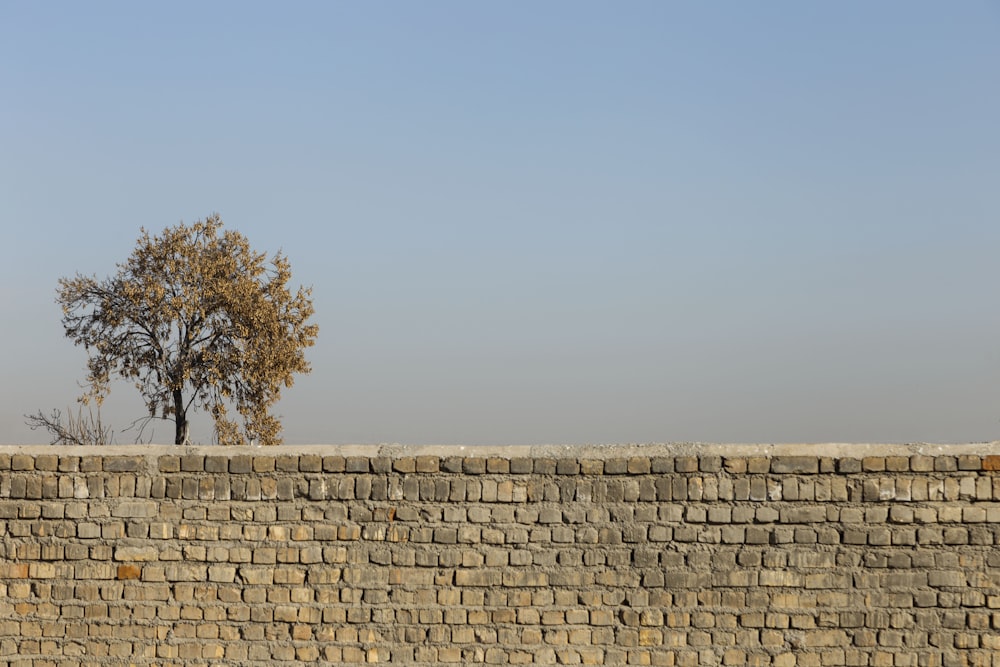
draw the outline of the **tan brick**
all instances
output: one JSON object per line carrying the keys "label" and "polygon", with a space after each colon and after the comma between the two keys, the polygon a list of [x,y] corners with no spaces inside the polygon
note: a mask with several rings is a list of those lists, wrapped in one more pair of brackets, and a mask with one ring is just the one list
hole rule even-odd
{"label": "tan brick", "polygon": [[116,517],[131,518],[151,518],[156,516],[158,511],[158,503],[151,501],[122,501],[112,506],[112,516]]}
{"label": "tan brick", "polygon": [[118,546],[114,552],[114,560],[119,561],[158,561],[159,551],[156,547],[132,547]]}
{"label": "tan brick", "polygon": [[208,568],[208,580],[214,582],[220,582],[227,583],[235,581],[237,569],[236,567],[227,565],[215,565]]}
{"label": "tan brick", "polygon": [[29,565],[25,563],[0,563],[0,578],[10,579],[27,578],[29,575]]}

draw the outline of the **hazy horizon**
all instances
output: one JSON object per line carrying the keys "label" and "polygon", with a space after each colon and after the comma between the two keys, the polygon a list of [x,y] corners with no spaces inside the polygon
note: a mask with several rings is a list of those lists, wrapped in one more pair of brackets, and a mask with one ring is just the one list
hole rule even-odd
{"label": "hazy horizon", "polygon": [[[108,277],[130,253],[143,226],[153,232],[217,212],[259,251],[288,255],[295,284],[312,285],[319,337],[307,354],[314,372],[298,377],[276,408],[288,443],[500,444],[671,442],[979,442],[1000,439],[1000,123],[1000,6],[995,2],[677,3],[637,2],[461,3],[235,3],[15,2],[0,4],[0,215],[2,219],[0,443],[44,443],[48,434],[27,429],[24,414],[74,407],[87,357],[63,335],[55,294],[58,278],[79,273]],[[102,415],[116,432],[145,413],[135,388],[116,382]],[[209,419],[195,415],[193,440],[211,441]],[[172,442],[172,425],[163,423],[152,434],[156,442]]]}

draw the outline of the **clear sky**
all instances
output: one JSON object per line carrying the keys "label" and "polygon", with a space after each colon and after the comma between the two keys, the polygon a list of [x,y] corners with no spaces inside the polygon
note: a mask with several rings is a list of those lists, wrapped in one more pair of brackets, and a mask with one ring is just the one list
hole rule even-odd
{"label": "clear sky", "polygon": [[[980,441],[1000,438],[1000,7],[996,0],[847,2],[584,2],[44,2],[0,0],[0,443],[47,442],[46,434],[27,430],[23,414],[73,405],[85,373],[85,352],[64,338],[54,297],[58,278],[79,272],[104,278],[130,254],[142,226],[155,231],[217,212],[259,250],[287,254],[296,284],[312,285],[320,336],[308,354],[314,373],[299,377],[277,407],[288,443],[498,444],[660,442]],[[118,431],[143,413],[135,389],[115,384],[103,418]],[[208,419],[199,418],[193,438],[210,442]],[[171,442],[172,428],[162,425],[154,440]]]}

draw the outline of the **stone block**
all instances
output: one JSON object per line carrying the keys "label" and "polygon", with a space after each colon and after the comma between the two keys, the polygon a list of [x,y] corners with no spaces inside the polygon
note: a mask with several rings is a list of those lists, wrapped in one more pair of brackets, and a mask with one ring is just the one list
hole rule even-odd
{"label": "stone block", "polygon": [[415,468],[416,472],[426,474],[439,472],[440,468],[440,459],[436,456],[418,456],[415,460]]}
{"label": "stone block", "polygon": [[142,457],[138,456],[113,456],[104,458],[103,468],[105,472],[114,472],[118,473],[129,472],[137,472],[141,470],[142,466]]}
{"label": "stone block", "polygon": [[770,465],[770,472],[776,474],[814,474],[819,472],[819,458],[814,456],[777,456],[772,459]]}
{"label": "stone block", "polygon": [[627,466],[628,473],[634,475],[639,475],[650,474],[652,467],[651,460],[647,457],[632,457],[628,459]]}
{"label": "stone block", "polygon": [[117,546],[114,551],[114,560],[119,561],[137,561],[142,562],[158,560],[159,552],[157,548],[145,546]]}
{"label": "stone block", "polygon": [[982,469],[982,460],[980,456],[976,455],[961,455],[957,457],[957,466],[958,470],[967,471],[978,471]]}
{"label": "stone block", "polygon": [[858,473],[862,471],[862,460],[855,458],[839,458],[837,464],[837,471],[842,474]]}
{"label": "stone block", "polygon": [[610,458],[604,460],[603,470],[603,474],[608,475],[619,475],[626,474],[628,470],[628,463],[627,459],[619,458]]}

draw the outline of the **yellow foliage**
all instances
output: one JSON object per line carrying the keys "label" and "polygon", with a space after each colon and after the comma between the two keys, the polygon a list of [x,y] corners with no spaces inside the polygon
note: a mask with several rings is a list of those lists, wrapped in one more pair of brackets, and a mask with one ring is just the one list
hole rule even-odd
{"label": "yellow foliage", "polygon": [[[151,415],[161,414],[176,421],[177,443],[182,441],[189,408],[207,409],[215,419],[217,437],[222,444],[279,443],[280,424],[268,411],[280,395],[281,386],[292,387],[294,374],[311,371],[303,350],[313,344],[319,328],[307,322],[313,313],[310,289],[288,290],[291,273],[288,260],[279,253],[270,259],[252,250],[246,238],[236,231],[223,230],[221,218],[216,214],[190,225],[179,224],[154,237],[143,228],[135,250],[115,275],[102,281],[81,275],[59,281],[58,297],[66,335],[88,350],[88,390],[83,398],[102,402],[113,376],[135,380]],[[243,419],[242,430],[227,418],[226,402],[232,405]]]}

